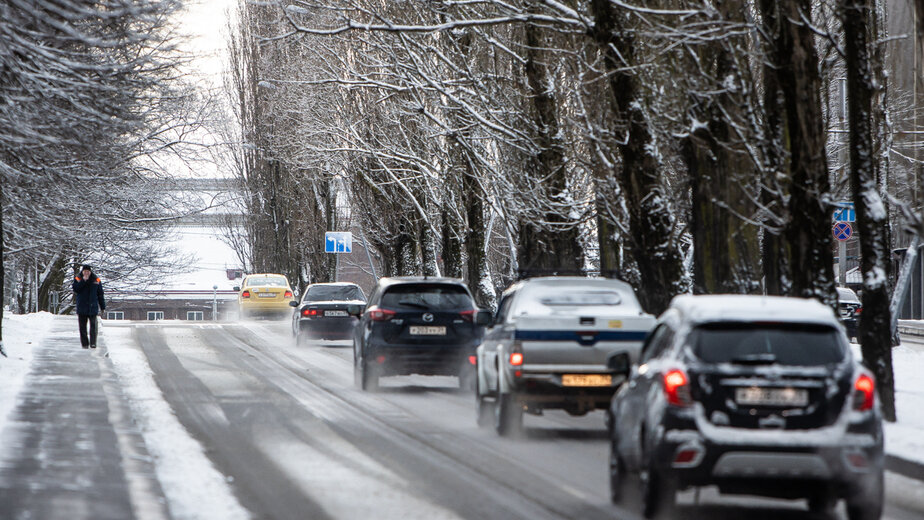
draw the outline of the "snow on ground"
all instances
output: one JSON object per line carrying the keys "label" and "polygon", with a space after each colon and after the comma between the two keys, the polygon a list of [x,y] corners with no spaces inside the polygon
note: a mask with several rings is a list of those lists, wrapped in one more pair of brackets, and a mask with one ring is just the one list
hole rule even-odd
{"label": "snow on ground", "polygon": [[897,423],[886,423],[885,427],[886,451],[890,454],[909,460],[924,464],[924,392],[921,376],[924,372],[924,351],[911,349],[905,346],[899,346],[893,349],[893,369],[896,385],[896,411],[898,419]]}
{"label": "snow on ground", "polygon": [[157,475],[168,501],[170,511],[173,517],[179,519],[246,519],[251,516],[238,502],[225,478],[212,464],[205,454],[202,447],[181,424],[164,398],[155,381],[146,357],[132,338],[131,328],[109,326],[102,329],[103,337],[117,374],[129,399],[135,420],[141,430],[146,445],[154,460]]}
{"label": "snow on ground", "polygon": [[30,369],[32,358],[32,347],[40,343],[48,333],[55,316],[47,311],[34,314],[14,315],[5,312],[2,325],[3,346],[8,358],[0,357],[0,432],[6,427],[7,418],[17,404],[19,392]]}

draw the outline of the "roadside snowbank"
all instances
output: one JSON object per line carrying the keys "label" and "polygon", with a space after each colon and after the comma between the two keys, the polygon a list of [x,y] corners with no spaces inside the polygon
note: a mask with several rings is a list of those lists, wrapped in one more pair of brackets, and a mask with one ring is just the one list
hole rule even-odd
{"label": "roadside snowbank", "polygon": [[212,464],[205,454],[202,447],[179,422],[156,383],[146,357],[132,338],[131,328],[126,326],[105,326],[102,331],[106,346],[125,393],[128,397],[136,423],[141,431],[147,447],[154,459],[156,473],[167,498],[171,515],[178,520],[207,519],[226,520],[247,519],[251,516],[239,503],[233,494],[226,479]]}
{"label": "roadside snowbank", "polygon": [[8,358],[0,357],[0,431],[5,429],[9,415],[16,406],[19,394],[30,368],[33,355],[32,347],[40,343],[48,333],[55,318],[53,314],[46,312],[41,312],[36,314],[16,315],[5,312],[2,325],[3,346]]}
{"label": "roadside snowbank", "polygon": [[896,410],[898,421],[894,423],[885,423],[885,437],[887,453],[915,462],[924,464],[924,392],[924,387],[921,383],[921,377],[924,372],[924,351],[915,350],[905,346],[899,346],[893,349],[893,369],[896,387]]}

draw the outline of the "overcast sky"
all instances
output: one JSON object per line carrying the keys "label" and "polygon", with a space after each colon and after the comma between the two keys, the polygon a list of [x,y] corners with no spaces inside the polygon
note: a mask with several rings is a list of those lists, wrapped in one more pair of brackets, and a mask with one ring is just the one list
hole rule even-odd
{"label": "overcast sky", "polygon": [[190,38],[188,51],[195,55],[194,70],[197,75],[201,75],[203,79],[216,86],[220,84],[223,61],[222,53],[225,51],[228,19],[228,14],[236,4],[236,0],[184,0],[184,10],[178,13],[180,24],[180,32]]}

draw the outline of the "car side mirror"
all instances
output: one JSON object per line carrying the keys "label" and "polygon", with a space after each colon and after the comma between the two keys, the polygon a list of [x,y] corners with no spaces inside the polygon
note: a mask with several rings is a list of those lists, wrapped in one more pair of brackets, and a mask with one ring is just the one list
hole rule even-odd
{"label": "car side mirror", "polygon": [[292,307],[298,307],[299,305],[299,303],[297,301],[293,300],[289,302],[289,305]]}
{"label": "car side mirror", "polygon": [[347,306],[347,312],[350,316],[354,316],[357,317],[361,315],[363,310],[363,307],[359,305],[352,304]]}
{"label": "car side mirror", "polygon": [[240,286],[234,286],[233,289],[235,291],[240,291]]}
{"label": "car side mirror", "polygon": [[476,313],[475,320],[475,324],[479,326],[490,326],[493,322],[493,314],[489,311],[484,310],[480,310]]}
{"label": "car side mirror", "polygon": [[631,372],[631,361],[628,353],[620,352],[612,355],[607,358],[607,368],[611,371],[613,375],[621,375],[628,379]]}

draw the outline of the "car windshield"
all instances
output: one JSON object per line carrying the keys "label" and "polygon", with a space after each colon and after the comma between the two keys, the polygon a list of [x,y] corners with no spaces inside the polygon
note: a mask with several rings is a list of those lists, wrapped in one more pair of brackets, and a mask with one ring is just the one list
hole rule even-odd
{"label": "car windshield", "polygon": [[289,285],[284,277],[265,276],[261,276],[259,277],[248,277],[245,286],[258,286],[281,287],[286,287]]}
{"label": "car windshield", "polygon": [[304,301],[365,301],[365,297],[362,291],[358,286],[352,285],[317,285],[309,287],[304,297]]}
{"label": "car windshield", "polygon": [[443,310],[472,309],[474,305],[472,298],[462,286],[444,284],[440,285],[420,285],[416,284],[410,285],[402,284],[388,289],[382,296],[381,307],[391,309],[408,310],[412,309]]}
{"label": "car windshield", "polygon": [[840,303],[861,303],[856,293],[852,289],[839,287],[837,290]]}
{"label": "car windshield", "polygon": [[618,305],[622,302],[622,298],[618,292],[614,291],[591,290],[575,288],[567,288],[548,292],[538,296],[539,302],[547,306],[611,306]]}
{"label": "car windshield", "polygon": [[690,342],[694,354],[701,360],[712,363],[775,364],[790,366],[818,366],[838,363],[844,360],[846,354],[845,347],[837,330],[827,325],[789,323],[715,323],[699,326],[692,332]]}

